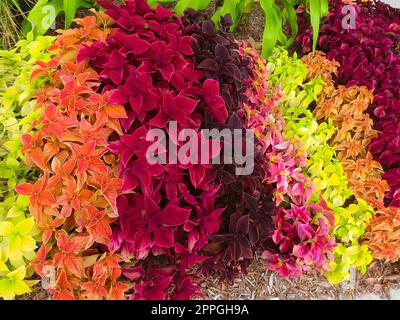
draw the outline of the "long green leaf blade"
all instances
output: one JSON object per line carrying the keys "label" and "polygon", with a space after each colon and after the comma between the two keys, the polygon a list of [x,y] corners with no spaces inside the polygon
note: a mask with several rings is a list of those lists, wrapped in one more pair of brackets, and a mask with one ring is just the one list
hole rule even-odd
{"label": "long green leaf blade", "polygon": [[297,15],[293,5],[287,0],[281,0],[284,5],[284,11],[287,16],[291,30],[291,35],[288,40],[286,46],[290,46],[294,41],[298,33]]}
{"label": "long green leaf blade", "polygon": [[329,9],[329,7],[328,0],[321,0],[321,18],[326,17],[328,13]]}
{"label": "long green leaf blade", "polygon": [[316,49],[318,39],[320,23],[321,13],[321,9],[320,0],[310,0],[310,17],[311,23],[313,30],[313,51],[317,50]]}
{"label": "long green leaf blade", "polygon": [[74,18],[79,5],[78,2],[80,1],[76,0],[63,0],[63,8],[65,15],[65,27],[66,29],[70,27]]}
{"label": "long green leaf blade", "polygon": [[55,20],[58,15],[62,9],[62,0],[55,0],[51,1],[47,0],[39,0],[30,12],[27,18],[23,21],[22,28],[23,35],[27,35],[32,29],[33,31],[34,37],[39,36],[45,34]]}
{"label": "long green leaf blade", "polygon": [[266,58],[271,54],[277,42],[279,33],[282,29],[282,25],[281,16],[278,16],[276,9],[273,7],[275,4],[274,0],[259,0],[264,13],[266,21],[265,22],[265,26],[263,36],[263,42],[262,55]]}
{"label": "long green leaf blade", "polygon": [[206,8],[207,8],[211,1],[212,0],[178,0],[178,1],[175,8],[175,12],[179,15],[183,15],[185,11],[189,8],[196,10],[202,10]]}

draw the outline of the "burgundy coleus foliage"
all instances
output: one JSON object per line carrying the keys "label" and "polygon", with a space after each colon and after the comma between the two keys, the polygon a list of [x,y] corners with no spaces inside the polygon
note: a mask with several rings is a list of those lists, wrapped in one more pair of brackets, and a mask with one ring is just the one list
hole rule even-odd
{"label": "burgundy coleus foliage", "polygon": [[[382,165],[385,171],[382,177],[388,181],[391,190],[386,194],[386,205],[400,206],[400,89],[400,10],[391,7],[381,2],[370,1],[364,2],[358,1],[354,7],[356,14],[355,20],[356,24],[355,29],[345,30],[342,25],[342,21],[345,14],[342,14],[343,5],[340,0],[330,0],[330,12],[325,22],[321,27],[318,45],[319,49],[327,53],[328,59],[336,59],[341,65],[337,80],[339,84],[349,86],[356,85],[360,86],[364,85],[374,90],[374,101],[368,110],[374,121],[374,128],[382,133],[373,140],[369,147],[374,156]],[[305,17],[299,16],[301,28],[297,40],[297,44],[303,52],[311,51],[312,33],[306,25]]]}
{"label": "burgundy coleus foliage", "polygon": [[218,30],[215,30],[213,22],[209,20],[205,20],[203,15],[191,10],[187,10],[185,23],[186,25],[185,34],[190,35],[194,38],[193,46],[194,54],[194,58],[196,62],[197,68],[205,72],[207,79],[213,79],[217,80],[220,86],[220,94],[223,98],[230,114],[240,108],[242,102],[246,100],[245,92],[249,84],[250,76],[253,72],[249,66],[250,60],[240,56],[238,43],[234,39],[233,34],[229,32],[229,28],[232,23],[229,14],[221,19]]}
{"label": "burgundy coleus foliage", "polygon": [[139,260],[140,269],[127,269],[124,274],[135,283],[133,299],[145,299],[190,298],[199,292],[198,288],[186,274],[187,270],[205,258],[198,255],[207,243],[209,235],[218,231],[223,210],[216,207],[215,199],[220,186],[215,180],[216,174],[210,165],[150,164],[146,158],[147,149],[152,143],[145,140],[150,129],[157,128],[169,130],[168,121],[176,121],[178,134],[184,128],[200,129],[206,117],[221,124],[225,123],[228,114],[224,101],[219,95],[219,83],[213,79],[205,80],[205,72],[196,68],[192,46],[193,37],[184,34],[185,26],[181,18],[175,18],[172,11],[159,6],[154,10],[143,0],[127,0],[124,5],[103,1],[99,2],[116,22],[115,31],[105,42],[96,42],[80,51],[78,60],[89,60],[100,76],[102,91],[109,93],[111,103],[124,104],[127,118],[120,121],[124,132],[109,146],[110,150],[120,156],[119,174],[123,180],[121,194],[117,200],[119,220],[113,229],[110,250],[121,252],[126,257],[134,257]]}
{"label": "burgundy coleus foliage", "polygon": [[[210,236],[210,242],[205,249],[205,253],[210,257],[201,264],[200,272],[207,275],[214,274],[231,281],[241,272],[245,272],[254,257],[254,252],[258,249],[258,245],[270,238],[274,227],[272,218],[276,209],[273,199],[274,185],[265,183],[265,164],[267,159],[261,149],[256,148],[254,170],[252,174],[245,176],[239,176],[235,175],[236,164],[222,164],[214,167],[218,181],[222,184],[217,196],[217,206],[226,208],[222,217],[222,223],[218,233]],[[251,84],[254,70],[249,57],[240,53],[240,47],[228,30],[232,20],[227,16],[221,20],[219,29],[215,30],[212,22],[204,19],[201,15],[192,11],[187,11],[186,33],[194,38],[193,47],[195,54],[194,58],[199,69],[204,70],[208,79],[217,79],[220,86],[220,94],[224,98],[228,111],[229,120],[224,124],[216,123],[214,119],[206,118],[203,125],[208,128],[231,129],[242,129],[246,128],[241,108],[249,101],[246,91]]]}
{"label": "burgundy coleus foliage", "polygon": [[175,265],[170,265],[161,268],[146,266],[146,269],[141,266],[123,270],[123,275],[133,282],[138,283],[135,287],[135,292],[130,296],[131,300],[148,300],[152,299],[163,300],[166,298],[166,292],[170,287],[174,287],[173,293],[169,297],[174,300],[184,300],[193,297],[197,295],[201,295],[201,291],[199,286],[193,283],[193,276],[184,275],[179,277],[176,276],[177,274]]}

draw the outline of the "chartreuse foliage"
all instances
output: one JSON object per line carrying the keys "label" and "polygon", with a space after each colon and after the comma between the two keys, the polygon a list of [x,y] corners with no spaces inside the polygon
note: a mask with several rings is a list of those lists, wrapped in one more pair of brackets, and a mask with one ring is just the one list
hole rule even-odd
{"label": "chartreuse foliage", "polygon": [[35,180],[35,172],[27,168],[23,162],[24,158],[20,150],[21,145],[20,141],[21,136],[38,116],[40,110],[32,110],[35,102],[32,98],[37,88],[42,84],[43,80],[39,78],[31,83],[29,79],[30,74],[35,67],[37,60],[45,61],[50,59],[51,54],[45,50],[53,41],[53,37],[40,37],[34,40],[29,36],[27,40],[22,40],[17,44],[15,49],[8,51],[0,51],[0,164],[0,297],[11,300],[15,295],[30,292],[30,285],[35,282],[24,280],[26,275],[31,275],[31,270],[27,270],[26,263],[32,260],[35,256],[34,251],[36,247],[35,237],[39,232],[34,226],[34,221],[28,211],[29,199],[24,196],[19,196],[13,191],[16,184],[29,180]]}
{"label": "chartreuse foliage", "polygon": [[[310,178],[305,175],[303,170],[307,165],[307,152],[298,150],[299,142],[294,136],[285,136],[283,129],[286,125],[282,110],[282,106],[279,102],[282,97],[282,92],[268,81],[268,71],[266,67],[266,61],[259,56],[251,48],[242,48],[244,52],[252,57],[254,73],[253,86],[245,93],[249,98],[249,103],[242,109],[246,112],[247,126],[254,129],[257,140],[257,150],[265,156],[265,171],[264,183],[274,186],[274,197],[275,203],[278,208],[273,214],[274,231],[267,245],[261,245],[263,258],[267,261],[267,268],[276,271],[283,277],[297,277],[306,272],[324,272],[329,270],[330,262],[333,258],[333,250],[335,243],[333,235],[334,220],[333,212],[321,198],[320,194],[315,194],[314,185]],[[315,195],[316,202],[311,199]],[[264,211],[264,216],[269,214]]]}
{"label": "chartreuse foliage", "polygon": [[311,102],[316,101],[323,87],[323,82],[321,78],[316,78],[307,82],[307,68],[296,56],[290,57],[286,50],[277,48],[269,59],[270,78],[273,83],[280,85],[285,95],[283,99],[284,116],[287,122],[284,131],[287,136],[297,136],[303,143],[303,148],[308,154],[306,173],[314,180],[317,192],[321,192],[325,200],[335,213],[335,233],[337,245],[334,251],[335,259],[331,266],[331,270],[325,274],[331,283],[338,283],[344,278],[348,278],[350,267],[354,267],[363,273],[372,259],[367,246],[359,244],[360,238],[364,234],[366,225],[372,216],[373,210],[364,200],[356,199],[347,186],[348,182],[341,163],[337,160],[335,149],[327,143],[335,133],[335,128],[331,120],[317,122],[309,108]]}

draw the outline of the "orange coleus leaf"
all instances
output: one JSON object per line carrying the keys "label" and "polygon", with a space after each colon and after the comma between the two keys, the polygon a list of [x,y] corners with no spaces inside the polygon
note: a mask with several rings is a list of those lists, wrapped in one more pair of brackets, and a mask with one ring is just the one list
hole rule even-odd
{"label": "orange coleus leaf", "polygon": [[127,115],[125,109],[122,105],[108,105],[104,107],[104,108],[109,117],[114,118],[127,118]]}
{"label": "orange coleus leaf", "polygon": [[33,148],[28,154],[29,158],[31,159],[33,163],[41,169],[45,171],[47,170],[47,166],[45,162],[45,158],[44,154],[40,148]]}
{"label": "orange coleus leaf", "polygon": [[33,185],[29,183],[23,183],[21,184],[16,186],[15,189],[17,193],[23,195],[27,195],[27,196],[32,194],[32,191]]}
{"label": "orange coleus leaf", "polygon": [[51,206],[56,202],[54,195],[49,191],[44,189],[47,182],[47,177],[45,176],[40,179],[34,184],[24,183],[16,186],[17,193],[24,195],[30,195],[30,201],[32,205]]}
{"label": "orange coleus leaf", "polygon": [[130,286],[122,282],[118,281],[116,281],[110,285],[110,289],[108,295],[108,299],[111,300],[124,300],[124,296],[126,291],[130,289]]}
{"label": "orange coleus leaf", "polygon": [[51,206],[56,203],[56,200],[54,196],[50,191],[44,190],[38,194],[38,200],[37,198],[38,204],[39,204],[43,206]]}
{"label": "orange coleus leaf", "polygon": [[101,300],[107,298],[108,293],[106,289],[102,286],[93,281],[83,283],[82,287],[88,299],[93,300]]}
{"label": "orange coleus leaf", "polygon": [[76,159],[70,159],[66,161],[63,163],[56,157],[54,157],[52,161],[51,167],[53,172],[57,175],[61,177],[69,177],[69,176],[73,171],[76,165]]}
{"label": "orange coleus leaf", "polygon": [[48,229],[47,229],[43,231],[42,237],[43,245],[46,245],[49,241],[53,235],[53,234],[52,230]]}
{"label": "orange coleus leaf", "polygon": [[95,264],[85,265],[85,257],[89,255],[98,256],[99,243],[106,244],[111,236],[111,223],[115,220],[109,215],[116,207],[116,199],[121,183],[117,176],[118,157],[112,156],[106,157],[109,138],[115,131],[122,133],[118,118],[127,117],[123,106],[108,104],[109,93],[98,93],[99,83],[99,74],[89,66],[87,61],[76,63],[76,57],[83,44],[105,39],[113,31],[99,29],[101,17],[110,22],[106,15],[101,14],[96,18],[92,17],[79,21],[84,27],[62,31],[51,50],[55,50],[55,58],[49,63],[39,62],[37,70],[32,74],[32,79],[42,75],[50,78],[46,85],[37,92],[37,106],[43,110],[42,115],[33,124],[31,135],[24,135],[22,139],[23,145],[22,150],[29,165],[36,165],[44,175],[33,184],[25,183],[16,187],[17,191],[30,197],[31,205],[30,209],[39,227],[43,232],[43,242],[34,265],[39,269],[45,265],[54,266],[59,274],[55,290],[50,291],[54,299],[97,298],[122,298],[125,286],[115,281],[121,276],[120,260],[109,253]]}
{"label": "orange coleus leaf", "polygon": [[40,76],[41,75],[43,75],[48,76],[52,70],[58,66],[59,64],[59,62],[55,59],[53,59],[46,63],[41,61],[36,62],[39,67],[32,72],[30,78],[31,81]]}
{"label": "orange coleus leaf", "polygon": [[94,16],[86,16],[88,17],[74,19],[74,23],[75,22],[80,25],[84,27],[91,27],[93,28],[97,26],[96,17]]}
{"label": "orange coleus leaf", "polygon": [[50,159],[60,151],[60,147],[57,144],[50,141],[46,143],[43,148],[43,153],[44,159],[48,160]]}
{"label": "orange coleus leaf", "polygon": [[69,280],[65,271],[66,270],[61,270],[57,279],[56,284],[56,289],[50,289],[49,291],[52,295],[53,299],[58,300],[76,300],[76,298],[73,293],[73,287]]}
{"label": "orange coleus leaf", "polygon": [[92,235],[93,239],[95,242],[107,244],[111,236],[112,232],[112,230],[110,224],[112,220],[107,217],[106,217],[101,220],[98,221],[95,225],[88,227],[88,232]]}
{"label": "orange coleus leaf", "polygon": [[45,242],[39,249],[37,253],[36,258],[41,261],[41,262],[46,260],[47,252],[47,248],[46,250]]}
{"label": "orange coleus leaf", "polygon": [[84,265],[82,257],[71,254],[69,254],[64,256],[62,261],[64,268],[76,276],[80,278],[82,278],[84,274]]}
{"label": "orange coleus leaf", "polygon": [[110,280],[115,281],[113,280],[117,280],[120,276],[122,272],[121,270],[121,266],[118,264],[121,262],[121,258],[117,255],[113,253],[108,253],[103,255],[99,262],[103,263],[107,268],[109,274]]}
{"label": "orange coleus leaf", "polygon": [[96,282],[98,284],[102,286],[104,286],[106,283],[108,276],[108,272],[107,268],[104,264],[97,262],[93,267],[93,271],[92,280]]}
{"label": "orange coleus leaf", "polygon": [[92,238],[92,241],[106,244],[111,237],[112,231],[110,224],[113,220],[107,216],[105,210],[99,210],[95,207],[90,205],[86,205],[85,207],[87,214],[89,222],[87,228],[89,233]]}
{"label": "orange coleus leaf", "polygon": [[57,237],[57,245],[61,252],[68,253],[73,253],[77,254],[78,253],[85,247],[87,243],[87,239],[83,236],[69,237],[68,236],[65,232],[58,232]]}

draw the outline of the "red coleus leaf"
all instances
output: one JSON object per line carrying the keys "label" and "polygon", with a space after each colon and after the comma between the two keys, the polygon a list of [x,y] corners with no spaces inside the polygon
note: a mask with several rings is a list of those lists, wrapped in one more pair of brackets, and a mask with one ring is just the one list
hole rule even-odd
{"label": "red coleus leaf", "polygon": [[[217,232],[222,220],[221,215],[224,209],[215,209],[215,201],[218,191],[215,174],[210,167],[149,164],[145,156],[149,144],[144,139],[152,127],[166,128],[169,121],[176,120],[180,129],[206,127],[205,119],[224,123],[227,118],[227,112],[217,80],[205,80],[209,75],[199,69],[193,55],[195,50],[192,46],[194,38],[181,20],[174,17],[173,12],[160,6],[155,11],[143,0],[128,0],[122,5],[101,1],[106,11],[115,21],[113,32],[100,41],[88,41],[78,55],[79,62],[88,61],[100,76],[101,85],[95,84],[109,99],[104,103],[98,96],[90,102],[100,114],[92,113],[79,121],[85,130],[84,139],[72,141],[76,146],[72,156],[76,161],[77,186],[86,185],[101,191],[88,200],[98,208],[104,197],[118,213],[118,219],[114,225],[109,247],[127,257],[142,260],[147,269],[136,273],[129,279],[134,283],[133,299],[155,299],[192,297],[198,290],[183,270],[205,260],[199,253],[207,243],[209,234]],[[101,135],[88,131],[94,124],[92,117],[96,117],[98,126],[103,126],[115,116],[120,119],[121,127],[125,134],[116,130],[117,134],[107,135],[113,143],[107,148],[116,155],[113,159],[121,159],[118,172],[123,181],[122,190],[112,187],[109,178],[104,186],[102,177],[112,173],[108,171],[101,172],[100,163],[94,163],[93,158],[104,157],[100,152],[105,143],[93,137]],[[166,260],[176,260],[177,266],[172,262],[168,271],[151,268],[154,256],[163,255],[175,249],[181,252],[175,256],[165,256]],[[85,224],[87,212],[73,213],[74,218],[80,221],[82,232],[89,232],[97,242],[102,241],[96,238],[96,222]],[[87,155],[79,149],[91,140],[86,135],[96,141],[93,155]],[[66,102],[71,114],[78,109],[90,113],[89,105]],[[241,83],[234,63],[230,63],[232,71],[226,72],[225,78],[233,77],[236,84]],[[174,284],[177,288],[173,294],[166,291]],[[244,243],[243,255],[249,257],[248,249]],[[67,85],[75,94],[78,86]],[[220,52],[223,57],[222,49],[212,49],[208,52]],[[75,134],[75,140],[83,135]],[[102,199],[96,200],[98,194]]]}
{"label": "red coleus leaf", "polygon": [[45,158],[43,152],[38,148],[34,148],[28,154],[33,163],[41,169],[45,171],[47,170],[47,166],[45,162]]}
{"label": "red coleus leaf", "polygon": [[16,192],[22,195],[31,195],[32,191],[33,185],[29,183],[23,183],[21,184],[16,186]]}
{"label": "red coleus leaf", "polygon": [[176,120],[181,127],[186,127],[187,123],[187,119],[194,110],[198,102],[188,97],[182,96],[184,95],[175,96],[170,92],[161,92],[163,100],[162,108],[160,112],[156,117],[151,120],[150,124],[162,128],[166,126],[167,121],[172,120]]}
{"label": "red coleus leaf", "polygon": [[180,208],[180,207],[172,205],[168,205],[163,209],[160,223],[168,227],[173,227],[183,225],[188,219],[190,215],[191,210],[189,209]]}
{"label": "red coleus leaf", "polygon": [[154,244],[162,248],[168,248],[172,247],[175,241],[174,233],[172,230],[165,228],[156,228],[154,231]]}
{"label": "red coleus leaf", "polygon": [[189,172],[191,183],[192,181],[193,186],[197,188],[197,186],[201,184],[205,177],[206,172],[205,168],[201,165],[193,165],[193,166],[189,168]]}
{"label": "red coleus leaf", "polygon": [[205,101],[208,106],[208,112],[214,117],[217,122],[221,123],[225,123],[228,117],[228,112],[226,108],[225,103],[223,99],[220,95],[220,91],[218,82],[216,80],[208,79],[203,83],[202,93]]}

